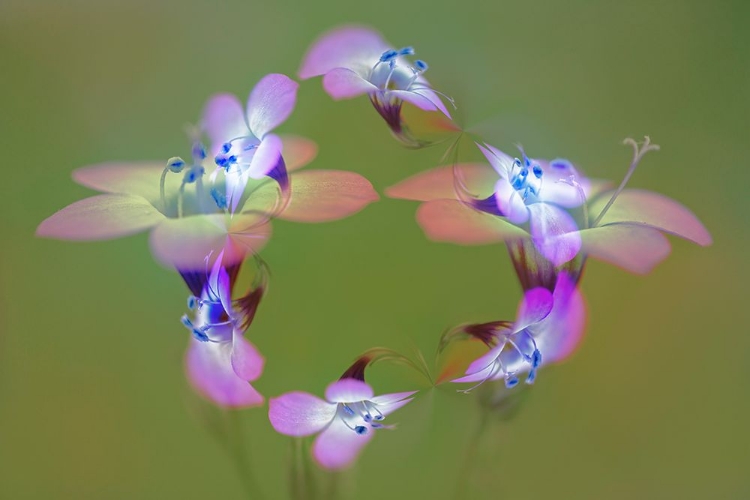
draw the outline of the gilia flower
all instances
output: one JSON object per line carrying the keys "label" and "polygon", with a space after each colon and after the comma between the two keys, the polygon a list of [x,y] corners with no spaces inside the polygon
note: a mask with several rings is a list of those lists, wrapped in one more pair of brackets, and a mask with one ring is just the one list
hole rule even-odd
{"label": "gilia flower", "polygon": [[[433,169],[416,175],[386,190],[389,197],[423,201],[417,212],[417,221],[430,239],[467,245],[507,242],[511,248],[525,245],[525,259],[533,254],[534,266],[545,267],[544,260],[550,259],[553,268],[575,254],[576,242],[580,240],[580,256],[584,259],[589,256],[614,264],[634,273],[645,274],[670,254],[670,244],[661,232],[669,233],[705,246],[711,243],[710,234],[690,210],[677,202],[657,193],[623,188],[645,152],[654,148],[647,143],[641,149],[630,139],[636,152],[627,175],[618,189],[608,190],[609,183],[584,179],[579,175],[572,177],[559,176],[551,178],[543,169],[541,193],[551,186],[559,189],[565,186],[574,186],[583,204],[578,210],[579,229],[573,231],[569,219],[546,219],[548,224],[538,224],[528,232],[510,221],[505,211],[513,217],[523,217],[523,208],[511,197],[497,196],[498,172],[484,164],[460,164]],[[554,273],[547,273],[544,281],[554,286]],[[533,204],[524,204],[532,224]],[[544,202],[541,212],[549,214],[550,203]],[[468,192],[485,193],[472,197],[467,196]],[[566,206],[565,201],[557,201],[558,208]],[[561,221],[557,226],[549,222],[556,220]],[[555,172],[550,163],[548,171]],[[562,196],[558,200],[573,199]]]}
{"label": "gilia flower", "polygon": [[425,111],[440,111],[450,119],[450,114],[438,95],[423,76],[429,66],[423,61],[417,60],[412,64],[407,61],[406,57],[414,55],[414,50],[410,47],[395,49],[382,38],[380,34],[369,28],[354,26],[347,26],[331,30],[316,40],[305,55],[298,74],[301,80],[323,75],[323,86],[327,93],[336,100],[352,98],[364,94],[369,95],[371,102],[396,136],[412,146],[415,142],[406,129],[401,117],[401,108],[404,100]]}
{"label": "gilia flower", "polygon": [[273,427],[278,432],[287,435],[300,437],[318,434],[313,445],[313,454],[317,462],[322,466],[329,469],[338,469],[346,467],[354,461],[364,445],[368,443],[377,429],[390,427],[382,423],[389,414],[410,402],[415,391],[374,396],[373,389],[363,381],[351,378],[344,378],[329,385],[325,393],[325,401],[309,393],[294,391],[269,400],[269,418]]}
{"label": "gilia flower", "polygon": [[515,387],[519,382],[519,375],[527,373],[525,382],[529,384],[534,382],[538,368],[544,364],[558,362],[570,355],[580,343],[584,332],[586,316],[584,300],[573,279],[562,271],[558,276],[556,285],[552,293],[545,288],[539,287],[526,291],[519,306],[515,322],[509,326],[503,322],[489,323],[485,325],[472,325],[463,329],[492,346],[488,352],[470,364],[466,371],[466,375],[452,381],[457,383],[472,382],[482,383],[488,380],[504,379],[506,387]]}
{"label": "gilia flower", "polygon": [[[264,398],[249,384],[261,376],[264,365],[264,358],[243,334],[251,321],[265,288],[264,281],[257,285],[241,300],[242,311],[235,311],[231,297],[232,288],[239,268],[228,269],[223,266],[223,252],[216,257],[210,271],[204,275],[199,293],[188,298],[188,307],[196,312],[193,320],[185,314],[180,321],[193,334],[186,358],[186,372],[188,379],[195,390],[219,406],[236,408],[262,405]],[[186,277],[186,282],[195,290],[201,280],[194,275],[192,280]]]}

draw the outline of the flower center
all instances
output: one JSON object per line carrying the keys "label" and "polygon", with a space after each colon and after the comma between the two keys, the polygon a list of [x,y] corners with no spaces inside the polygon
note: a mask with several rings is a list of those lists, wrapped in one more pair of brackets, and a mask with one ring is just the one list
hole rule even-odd
{"label": "flower center", "polygon": [[543,174],[542,168],[537,164],[532,164],[529,158],[523,155],[523,162],[516,157],[508,172],[508,180],[515,192],[519,194],[524,201],[528,203],[536,201],[542,188]]}
{"label": "flower center", "polygon": [[369,401],[361,401],[353,403],[338,403],[336,418],[340,418],[344,423],[348,427],[357,434],[364,435],[371,429],[377,429],[386,427],[379,423],[386,417],[377,409],[377,405]]}
{"label": "flower center", "polygon": [[[160,189],[161,209],[167,216],[171,212],[179,218],[185,216],[186,185],[195,185],[195,206],[190,209],[200,213],[211,213],[216,211],[207,202],[203,179],[205,172],[203,165],[206,155],[206,150],[200,142],[194,142],[191,152],[192,162],[189,166],[181,157],[174,157],[169,159],[162,173],[160,181]],[[183,175],[176,199],[176,210],[172,211],[165,194],[165,188],[166,176],[171,173]]]}
{"label": "flower center", "polygon": [[416,80],[428,69],[428,65],[424,61],[416,60],[413,66],[408,64],[403,59],[399,60],[402,56],[414,55],[414,49],[411,47],[405,47],[399,50],[386,50],[372,68],[368,80],[383,92],[390,90],[412,90],[415,85]]}

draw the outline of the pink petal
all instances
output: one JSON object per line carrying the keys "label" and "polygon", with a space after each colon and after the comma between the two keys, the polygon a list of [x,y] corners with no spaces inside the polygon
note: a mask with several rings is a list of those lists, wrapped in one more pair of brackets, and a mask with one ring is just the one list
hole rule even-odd
{"label": "pink petal", "polygon": [[[76,183],[102,192],[128,194],[141,196],[156,206],[160,206],[160,178],[166,165],[166,161],[151,161],[145,162],[106,163],[80,168],[73,171],[72,176]],[[181,181],[181,177],[173,174],[167,176],[167,183],[169,187],[176,189]]]}
{"label": "pink petal", "polygon": [[559,362],[571,355],[582,341],[586,323],[586,308],[583,296],[571,278],[565,273],[560,273],[553,295],[554,305],[553,309],[544,321],[545,333],[536,341],[543,353],[543,364],[550,362]]}
{"label": "pink petal", "polygon": [[503,215],[513,224],[524,224],[529,218],[529,209],[525,203],[519,192],[514,189],[506,178],[502,178],[497,181],[495,187],[496,199],[498,208]]}
{"label": "pink petal", "polygon": [[249,382],[256,380],[260,377],[263,371],[265,361],[263,357],[253,344],[246,339],[241,332],[235,329],[233,333],[233,340],[231,358],[231,365],[236,375],[240,378]]}
{"label": "pink petal", "polygon": [[221,149],[223,144],[239,137],[247,136],[250,132],[246,122],[242,105],[237,97],[231,94],[218,94],[211,97],[204,108],[201,124],[211,143],[210,150],[212,156],[217,155]]}
{"label": "pink petal", "polygon": [[413,105],[425,111],[433,111],[440,110],[450,118],[450,115],[436,94],[428,90],[422,90],[419,92],[408,90],[393,90],[388,92],[388,95],[396,97]]}
{"label": "pink petal", "polygon": [[582,251],[587,255],[618,266],[628,271],[638,274],[647,274],[659,263],[669,255],[671,247],[667,238],[656,229],[644,226],[628,224],[611,224],[580,231],[582,243]]}
{"label": "pink petal", "polygon": [[323,467],[329,469],[340,469],[351,465],[357,457],[361,450],[369,441],[376,431],[368,428],[367,433],[360,435],[351,429],[339,418],[335,418],[332,422],[315,440],[313,446],[313,455],[318,463]]}
{"label": "pink petal", "polygon": [[410,396],[411,397],[419,391],[409,391],[407,392],[392,393],[378,396],[370,397],[370,401],[378,405],[383,405],[387,406],[396,403],[400,402],[407,399],[411,400]]}
{"label": "pink petal", "polygon": [[282,156],[283,144],[281,138],[274,134],[269,134],[263,139],[255,153],[248,171],[249,176],[255,179],[259,179],[263,177],[274,168],[275,168]]}
{"label": "pink petal", "polygon": [[[457,199],[456,190],[456,183],[477,198],[484,198],[493,192],[495,183],[497,179],[497,174],[485,164],[466,163],[453,166],[444,166],[431,169],[412,176],[385,190],[386,197],[422,201],[426,201],[438,199]],[[454,172],[458,175],[458,179],[454,179]]]}
{"label": "pink petal", "polygon": [[353,172],[330,170],[311,170],[299,172],[293,175],[291,183],[291,197],[288,205],[277,217],[286,220],[301,222],[320,222],[337,220],[355,214],[371,203],[378,200],[379,196],[370,183],[362,176]]}
{"label": "pink petal", "polygon": [[427,236],[430,240],[455,243],[465,245],[478,245],[498,242],[528,237],[528,233],[501,218],[477,211],[456,200],[434,200],[423,203],[417,210],[417,220]]}
{"label": "pink petal", "polygon": [[[454,383],[474,383],[493,379],[495,377],[489,378],[495,367],[494,361],[498,356],[494,356],[490,361],[489,364],[477,371],[473,371],[473,366],[466,370],[467,375],[451,380]],[[481,360],[483,364],[486,360]]]}
{"label": "pink petal", "polygon": [[[559,160],[551,162],[540,160],[534,160],[540,165],[543,171],[542,184],[539,194],[539,200],[543,202],[547,202],[567,208],[573,208],[581,206],[586,200],[591,198],[590,182],[587,178],[580,176],[570,162],[566,160]],[[560,169],[554,166],[561,164],[568,165],[568,168]]]}
{"label": "pink petal", "polygon": [[438,94],[438,93],[432,90],[427,82],[424,78],[418,78],[415,84],[410,87],[410,91],[415,94],[420,95],[428,99],[434,105],[436,109],[442,112],[447,118],[451,119],[451,115]]}
{"label": "pink petal", "polygon": [[287,171],[290,172],[297,170],[312,162],[317,155],[318,150],[317,145],[314,141],[299,136],[287,135],[281,135],[283,146],[283,156],[286,166]]}
{"label": "pink petal", "polygon": [[80,200],[58,211],[43,221],[36,230],[36,235],[42,237],[66,240],[104,240],[122,237],[140,232],[150,228],[165,220],[165,216],[155,209],[153,205],[141,196],[121,194],[104,194]]}
{"label": "pink petal", "polygon": [[326,73],[323,79],[323,86],[327,93],[336,100],[352,98],[361,95],[377,91],[377,87],[352,70],[344,68],[336,68]]}
{"label": "pink petal", "polygon": [[567,212],[553,205],[546,203],[533,203],[527,206],[531,214],[530,227],[532,238],[537,249],[551,262],[557,267],[575,258],[581,248],[581,237],[574,220]]}
{"label": "pink petal", "polygon": [[175,267],[183,271],[192,270],[204,270],[205,265],[204,259],[210,254],[216,255],[224,250],[223,262],[226,267],[239,262],[248,256],[259,252],[270,238],[271,228],[266,217],[256,214],[236,214],[232,217],[222,214],[190,216],[177,219],[167,219],[157,226],[151,234],[150,241],[152,252],[157,260],[169,267]]}
{"label": "pink petal", "polygon": [[[492,370],[495,362],[500,355],[504,347],[504,343],[502,342],[492,348],[486,353],[475,360],[468,366],[465,373],[469,376],[481,373],[484,375],[476,380],[484,380]],[[454,382],[473,381],[475,380],[466,380],[466,376],[459,379],[455,379]]]}
{"label": "pink petal", "polygon": [[366,74],[379,59],[383,52],[389,48],[379,33],[369,28],[357,26],[344,26],[326,32],[314,42],[304,57],[303,62],[298,73],[299,78],[305,79],[324,74],[335,68],[341,67],[354,69]]}
{"label": "pink petal", "polygon": [[520,331],[532,324],[540,322],[549,315],[553,307],[553,294],[546,289],[538,287],[527,291],[519,305],[516,318],[513,328],[516,332]]}
{"label": "pink petal", "polygon": [[232,348],[230,343],[205,343],[192,339],[186,357],[186,373],[189,381],[196,391],[219,406],[234,408],[242,408],[262,405],[264,398],[249,383],[236,375],[230,360]]}
{"label": "pink petal", "polygon": [[[689,240],[703,246],[711,245],[712,241],[711,235],[703,225],[690,210],[678,202],[660,194],[648,191],[632,189],[623,191],[618,197],[600,222],[599,226],[622,222],[653,227],[660,230]],[[595,200],[589,207],[590,216],[595,219],[609,200],[611,193],[604,193]]]}
{"label": "pink petal", "polygon": [[325,393],[325,398],[330,402],[341,403],[352,403],[371,399],[374,395],[372,388],[366,383],[357,379],[345,378],[332,383],[328,386]]}
{"label": "pink petal", "polygon": [[247,122],[251,131],[257,138],[262,139],[269,132],[285,121],[294,109],[299,84],[282,74],[269,74],[262,78],[254,88],[250,94],[247,106]]}
{"label": "pink petal", "polygon": [[283,434],[293,436],[306,436],[319,432],[329,425],[336,414],[337,405],[329,403],[309,393],[294,391],[269,400],[269,420],[276,431]]}

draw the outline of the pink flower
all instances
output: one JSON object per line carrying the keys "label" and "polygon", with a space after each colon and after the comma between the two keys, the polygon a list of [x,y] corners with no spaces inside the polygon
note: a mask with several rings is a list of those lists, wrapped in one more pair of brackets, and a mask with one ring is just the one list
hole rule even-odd
{"label": "pink flower", "polygon": [[329,385],[325,393],[325,401],[309,393],[294,391],[269,400],[269,418],[274,429],[279,433],[299,437],[318,434],[313,445],[313,456],[320,465],[329,469],[340,469],[352,464],[364,446],[374,435],[376,430],[389,427],[382,423],[388,415],[411,401],[411,396],[416,392],[404,392],[375,396],[372,388],[363,381],[351,378],[344,378]]}

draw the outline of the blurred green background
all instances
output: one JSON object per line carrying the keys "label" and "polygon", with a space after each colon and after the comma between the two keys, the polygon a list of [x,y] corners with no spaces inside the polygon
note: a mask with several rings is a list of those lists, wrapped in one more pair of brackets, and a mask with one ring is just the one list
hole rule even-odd
{"label": "blurred green background", "polygon": [[[590,261],[582,284],[591,312],[586,342],[567,363],[544,369],[516,419],[493,423],[475,452],[464,498],[750,498],[750,434],[747,428],[750,336],[748,298],[748,130],[750,111],[750,9],[746,1],[403,2],[358,3],[340,0],[317,2],[82,1],[50,2],[3,0],[0,4],[0,131],[3,153],[0,337],[0,498],[7,499],[243,498],[243,491],[230,458],[206,430],[182,372],[182,354],[189,338],[179,321],[187,291],[179,277],[151,260],[145,235],[91,245],[34,239],[34,227],[57,209],[92,193],[69,179],[73,168],[107,160],[163,159],[189,153],[182,125],[196,121],[208,95],[227,90],[244,98],[257,80],[270,71],[294,75],[307,45],[321,32],[346,21],[371,24],[396,46],[414,44],[434,86],[456,98],[465,123],[489,123],[496,134],[487,139],[505,149],[520,141],[534,157],[568,156],[591,176],[621,180],[631,153],[620,140],[649,134],[663,151],[648,156],[630,184],[674,197],[695,211],[714,235],[715,245],[704,249],[675,239],[673,255],[646,278]],[[356,216],[336,223],[309,225],[277,222],[273,239],[263,253],[273,272],[271,287],[249,336],[267,358],[267,369],[256,386],[268,397],[296,388],[320,394],[361,351],[376,345],[408,352],[418,347],[431,360],[441,331],[460,322],[513,318],[520,292],[503,246],[463,247],[428,242],[414,221],[415,203],[383,199]],[[340,476],[342,495],[359,498],[451,498],[479,417],[475,398],[441,386],[393,416],[399,430],[379,433],[354,469]],[[380,190],[437,163],[441,150],[407,151],[397,144],[366,99],[332,103],[317,80],[302,83],[296,112],[280,131],[305,135],[319,142],[320,155],[310,168],[348,169],[363,174]],[[268,499],[287,496],[291,440],[273,433],[263,408],[241,413],[256,476]],[[372,379],[380,390],[404,390],[425,386],[415,375],[398,378],[375,366]]]}

